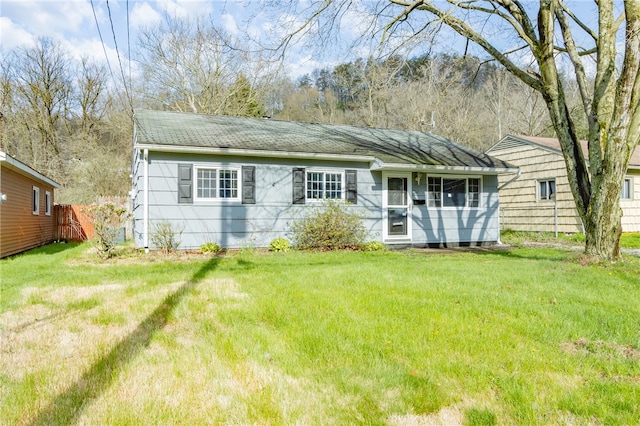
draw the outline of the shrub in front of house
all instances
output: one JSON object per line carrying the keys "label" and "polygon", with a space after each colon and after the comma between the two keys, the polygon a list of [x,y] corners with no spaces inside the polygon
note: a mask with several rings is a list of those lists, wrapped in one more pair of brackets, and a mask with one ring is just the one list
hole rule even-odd
{"label": "shrub in front of house", "polygon": [[151,243],[157,248],[163,251],[167,254],[175,250],[180,246],[183,229],[178,229],[171,223],[167,221],[161,221],[153,225],[153,229],[150,235]]}
{"label": "shrub in front of house", "polygon": [[206,254],[208,253],[212,254],[216,254],[220,253],[223,249],[220,245],[214,242],[209,242],[200,246],[200,250],[201,252]]}
{"label": "shrub in front of house", "polygon": [[291,225],[294,247],[301,250],[326,250],[357,249],[362,246],[368,237],[368,233],[363,223],[362,217],[358,214],[349,210],[348,205],[340,201],[330,200],[304,217],[296,220]]}
{"label": "shrub in front of house", "polygon": [[273,240],[272,240],[269,246],[270,251],[279,252],[288,252],[291,248],[291,244],[286,238],[280,237]]}
{"label": "shrub in front of house", "polygon": [[387,246],[383,243],[378,241],[369,241],[365,243],[364,243],[362,247],[363,252],[364,251],[383,251],[387,250]]}

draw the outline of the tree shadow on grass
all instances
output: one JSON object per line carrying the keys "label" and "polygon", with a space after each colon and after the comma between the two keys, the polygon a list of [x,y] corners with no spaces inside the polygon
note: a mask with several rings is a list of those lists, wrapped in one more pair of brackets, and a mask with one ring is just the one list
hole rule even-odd
{"label": "tree shadow on grass", "polygon": [[103,357],[93,364],[91,368],[84,373],[82,377],[54,399],[49,405],[39,412],[30,425],[70,424],[97,398],[113,383],[118,376],[135,357],[148,346],[156,332],[160,331],[166,324],[170,315],[183,298],[211,271],[215,269],[220,259],[214,258],[206,263],[198,270],[181,286],[174,292],[168,295],[162,302],[138,327],[115,346]]}

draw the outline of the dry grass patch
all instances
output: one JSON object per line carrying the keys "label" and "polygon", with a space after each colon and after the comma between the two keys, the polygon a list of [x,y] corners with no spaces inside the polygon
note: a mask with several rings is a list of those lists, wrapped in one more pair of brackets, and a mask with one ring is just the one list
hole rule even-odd
{"label": "dry grass patch", "polygon": [[[32,399],[12,420],[18,423],[28,422],[53,398],[74,383],[80,382],[84,373],[112,347],[135,329],[147,313],[145,309],[157,304],[171,291],[178,287],[179,282],[159,288],[135,298],[126,297],[129,286],[118,284],[111,284],[89,287],[60,287],[24,288],[22,298],[26,303],[21,308],[4,312],[0,317],[0,338],[2,342],[0,361],[0,370],[4,372],[5,379],[15,383],[34,380],[34,388],[23,391],[33,392]],[[124,318],[113,323],[109,318]],[[36,378],[49,377],[45,382]],[[34,305],[28,302],[36,299]]]}
{"label": "dry grass patch", "polygon": [[584,337],[576,341],[570,342],[563,342],[560,346],[562,350],[573,355],[588,355],[600,357],[618,357],[630,360],[640,361],[640,350],[630,345],[622,345],[615,342],[607,342],[599,340],[595,341],[590,341]]}
{"label": "dry grass patch", "polygon": [[458,408],[450,407],[445,407],[436,413],[423,415],[392,415],[388,421],[389,425],[394,426],[460,426],[464,424],[464,411]]}

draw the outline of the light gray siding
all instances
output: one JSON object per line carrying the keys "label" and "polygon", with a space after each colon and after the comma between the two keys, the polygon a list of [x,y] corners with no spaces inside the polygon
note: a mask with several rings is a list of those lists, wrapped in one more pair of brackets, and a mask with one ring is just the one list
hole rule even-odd
{"label": "light gray siding", "polygon": [[[148,196],[149,234],[153,234],[155,225],[164,221],[170,222],[175,230],[182,232],[180,249],[198,249],[203,243],[214,242],[226,248],[267,247],[272,240],[282,236],[291,239],[290,228],[291,222],[307,214],[321,204],[307,201],[304,205],[293,204],[292,172],[294,168],[314,168],[332,171],[357,170],[357,204],[347,206],[350,210],[358,212],[364,219],[365,226],[374,240],[383,241],[382,172],[370,170],[370,164],[361,162],[286,159],[150,152],[148,168],[149,192]],[[480,207],[473,209],[436,209],[416,204],[411,211],[413,245],[455,245],[462,243],[494,242],[499,239],[497,181],[497,176],[483,176]],[[178,204],[178,169],[180,164],[230,167],[255,166],[255,204],[243,204],[239,201],[221,201],[203,202],[195,199],[189,204]],[[133,168],[134,237],[138,247],[144,247],[144,169],[143,160],[140,155]],[[426,176],[423,172],[421,182],[412,186],[412,199],[426,199]],[[152,238],[149,238],[149,248],[153,249]]]}
{"label": "light gray siding", "polygon": [[[412,209],[413,228],[412,233],[412,245],[436,245],[447,246],[471,243],[490,243],[499,241],[498,199],[497,190],[497,176],[481,176],[481,190],[479,208],[435,208],[425,205],[414,205]],[[412,191],[414,199],[425,199],[427,188],[426,184],[427,178],[420,179],[420,184],[413,183]],[[457,175],[455,177],[465,177]]]}
{"label": "light gray siding", "polygon": [[[375,182],[366,163],[314,161],[279,160],[274,164],[273,160],[250,157],[240,157],[155,153],[149,155],[149,229],[150,235],[158,223],[168,220],[176,231],[182,231],[180,249],[196,249],[206,242],[215,242],[226,248],[265,247],[274,239],[281,236],[290,237],[289,228],[292,221],[304,215],[319,204],[309,202],[304,205],[292,205],[292,171],[294,167],[315,168],[340,171],[347,169],[358,169],[358,204],[349,206],[351,210],[358,211],[364,218],[369,230],[374,233],[379,226],[381,210],[377,207],[380,203],[379,182]],[[194,200],[192,204],[178,204],[178,164],[231,167],[255,166],[256,179],[255,184],[256,204],[243,204],[239,201],[219,201],[205,202]],[[136,244],[143,248],[143,209],[138,208],[134,212]],[[143,188],[143,178],[133,179],[139,187]],[[143,191],[134,191],[138,196],[138,200],[142,201]]]}

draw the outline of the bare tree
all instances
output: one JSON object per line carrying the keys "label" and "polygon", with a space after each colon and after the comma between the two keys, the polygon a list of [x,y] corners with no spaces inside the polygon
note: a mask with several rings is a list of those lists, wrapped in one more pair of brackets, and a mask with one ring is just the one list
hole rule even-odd
{"label": "bare tree", "polygon": [[70,60],[66,51],[50,39],[40,38],[33,47],[21,47],[13,52],[9,60],[8,73],[13,92],[14,120],[18,121],[23,131],[19,138],[27,149],[22,152],[23,158],[35,167],[46,172],[55,177],[60,176],[60,155],[62,147],[61,137],[66,133],[65,125],[72,85]]}
{"label": "bare tree", "polygon": [[80,119],[80,128],[84,133],[95,132],[99,123],[105,116],[109,107],[111,106],[111,98],[107,89],[107,79],[106,81],[107,70],[104,65],[93,63],[88,58],[82,58],[80,64],[76,79],[76,110],[71,111]]}
{"label": "bare tree", "polygon": [[[271,63],[264,59],[259,52],[253,52],[235,47],[233,38],[203,18],[190,19],[167,16],[158,26],[144,29],[141,33],[139,43],[139,57],[144,80],[143,95],[145,104],[158,108],[209,114],[237,115],[252,114],[264,103],[265,81],[269,81],[275,74],[271,68]],[[243,96],[246,105],[239,105]]]}
{"label": "bare tree", "polygon": [[[541,95],[547,108],[565,160],[569,183],[586,233],[586,255],[612,260],[619,258],[619,240],[621,233],[621,210],[619,202],[623,180],[631,154],[640,141],[640,1],[633,0],[598,1],[591,15],[598,19],[595,25],[585,21],[562,0],[540,0],[537,4],[520,0],[442,0],[382,0],[371,4],[371,15],[385,24],[378,29],[382,44],[402,38],[409,43],[440,28],[446,28],[467,40],[464,49],[470,45],[478,47],[521,81]],[[304,9],[311,14],[304,16],[305,28],[332,29],[339,27],[336,23],[353,3],[346,0],[338,0],[331,2],[320,1]],[[561,77],[563,65],[569,67],[579,90],[582,113],[586,118],[588,130],[588,152],[583,152],[578,135],[576,117],[572,112],[566,87]],[[281,45],[285,46],[303,31],[299,29],[291,32]],[[592,79],[588,73],[588,63],[594,63],[595,71]],[[514,43],[505,48],[505,41]]]}

